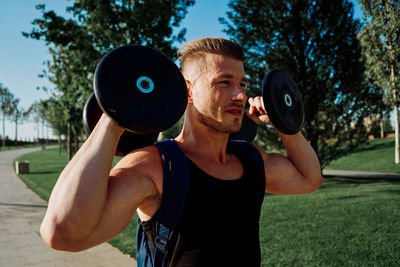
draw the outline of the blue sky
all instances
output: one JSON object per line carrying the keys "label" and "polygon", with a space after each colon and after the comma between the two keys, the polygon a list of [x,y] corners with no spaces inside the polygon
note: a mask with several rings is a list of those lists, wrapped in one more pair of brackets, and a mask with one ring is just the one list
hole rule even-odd
{"label": "blue sky", "polygon": [[[42,90],[35,89],[45,86],[50,88],[53,86],[45,79],[37,77],[45,67],[42,62],[50,58],[46,46],[44,42],[28,39],[22,36],[22,31],[29,32],[32,28],[31,21],[42,16],[35,6],[42,3],[46,4],[46,9],[53,9],[58,15],[66,15],[65,8],[72,2],[64,0],[0,0],[0,82],[12,92],[16,97],[20,99],[20,106],[26,110],[32,103],[41,99],[46,99],[50,96]],[[218,17],[225,17],[229,0],[197,0],[195,5],[188,10],[189,12],[182,24],[187,30],[186,38],[188,41],[194,39],[208,36],[215,37],[228,37],[222,32],[223,26],[218,21]],[[18,128],[18,135],[20,140],[31,140],[37,137],[37,129],[35,124],[26,122]],[[8,122],[6,125],[6,135],[13,139],[15,136],[15,125]],[[362,13],[359,4],[356,8],[356,17],[360,17]],[[52,137],[51,130],[48,131],[44,130],[44,137],[48,136]],[[39,131],[40,138],[42,136],[42,129],[40,126]],[[2,127],[0,127],[0,134],[2,134]]]}

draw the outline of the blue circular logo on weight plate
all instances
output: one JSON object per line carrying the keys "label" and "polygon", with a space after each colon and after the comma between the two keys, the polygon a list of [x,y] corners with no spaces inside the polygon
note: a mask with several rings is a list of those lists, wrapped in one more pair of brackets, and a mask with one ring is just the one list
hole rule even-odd
{"label": "blue circular logo on weight plate", "polygon": [[136,83],[136,85],[139,90],[144,93],[149,93],[153,91],[154,89],[154,83],[151,78],[144,76],[140,76],[142,77],[139,77]]}

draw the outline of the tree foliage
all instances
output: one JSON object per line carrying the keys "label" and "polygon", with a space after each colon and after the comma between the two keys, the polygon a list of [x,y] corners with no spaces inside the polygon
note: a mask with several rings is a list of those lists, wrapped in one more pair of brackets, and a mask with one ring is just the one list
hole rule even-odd
{"label": "tree foliage", "polygon": [[48,123],[53,130],[54,134],[60,138],[62,135],[66,136],[66,128],[64,127],[65,123],[59,119],[62,118],[64,114],[64,111],[62,106],[58,100],[53,97],[46,100],[41,100],[39,104],[40,104],[41,113],[42,118]]}
{"label": "tree foliage", "polygon": [[4,86],[0,82],[0,110],[2,114],[2,126],[3,130],[2,139],[2,146],[5,146],[5,142],[6,138],[5,133],[5,124],[6,118],[11,118],[15,109],[15,99],[14,95],[10,92],[8,88]]}
{"label": "tree foliage", "polygon": [[11,119],[15,124],[15,144],[17,144],[18,140],[18,125],[22,123],[27,119],[28,115],[25,111],[23,107],[20,106],[20,100],[19,98],[15,98],[12,102],[12,107],[13,111],[11,115]]}
{"label": "tree foliage", "polygon": [[[400,100],[392,98],[395,94],[398,95],[398,91],[400,87],[400,60],[400,6],[399,1],[388,1],[360,0],[365,15],[369,20],[359,34],[359,38],[362,46],[366,64],[366,72],[372,81],[380,87],[387,90],[384,99],[386,103],[394,104]],[[392,68],[395,74],[392,81],[390,77]]]}
{"label": "tree foliage", "polygon": [[81,120],[84,104],[92,91],[93,75],[97,64],[103,56],[113,48],[127,44],[142,44],[157,48],[172,57],[176,54],[176,50],[173,46],[174,42],[184,40],[185,28],[177,34],[173,34],[173,29],[178,27],[187,13],[187,8],[194,4],[194,0],[173,0],[169,1],[155,0],[144,0],[140,1],[128,0],[113,0],[109,1],[97,0],[76,0],[67,9],[71,17],[67,18],[59,16],[53,11],[47,11],[45,5],[38,5],[37,9],[42,12],[42,18],[35,19],[32,23],[34,27],[30,33],[22,33],[26,37],[45,41],[49,48],[52,58],[47,64],[47,69],[40,75],[47,78],[56,86],[53,90],[53,98],[57,100],[64,111],[63,119],[77,136],[83,133],[83,129]]}
{"label": "tree foliage", "polygon": [[40,138],[39,130],[40,128],[40,123],[43,117],[40,102],[35,101],[26,111],[27,117],[30,120],[34,123],[36,124],[37,134],[37,140],[41,139]]}
{"label": "tree foliage", "polygon": [[7,87],[4,87],[0,82],[0,109],[3,115],[3,146],[5,146],[5,122],[6,118],[10,119],[11,121],[15,123],[15,142],[17,142],[18,138],[18,123],[21,123],[26,117],[26,113],[25,113],[23,108],[19,105],[20,100],[19,98],[15,98],[13,94],[9,91]]}
{"label": "tree foliage", "polygon": [[362,46],[362,49],[366,64],[366,74],[374,84],[384,89],[384,93],[383,100],[387,107],[393,107],[395,118],[395,163],[400,163],[400,148],[399,117],[398,110],[399,106],[400,74],[400,15],[400,5],[399,1],[373,0],[360,0],[367,22],[365,26],[359,34],[359,38]]}
{"label": "tree foliage", "polygon": [[[45,121],[50,126],[54,133],[58,138],[59,148],[59,152],[61,152],[61,137],[67,135],[67,129],[65,126],[66,122],[64,120],[65,115],[63,107],[60,101],[53,97],[48,98],[50,99],[37,101],[32,104],[26,112],[33,121],[37,126],[37,139],[40,139],[39,133],[40,121],[43,127]],[[42,141],[44,138],[42,135]]]}
{"label": "tree foliage", "polygon": [[3,117],[10,117],[13,113],[15,106],[14,107],[15,102],[15,98],[13,94],[10,92],[8,88],[4,86],[0,83],[0,109],[3,115]]}
{"label": "tree foliage", "polygon": [[[363,140],[365,132],[363,125],[363,118],[371,113],[370,107],[374,100],[374,93],[363,73],[363,65],[361,61],[361,51],[357,36],[361,26],[359,22],[353,19],[353,6],[349,1],[343,0],[322,1],[300,0],[277,1],[267,0],[231,0],[229,4],[230,10],[227,14],[228,20],[221,19],[222,23],[226,25],[226,33],[242,45],[247,56],[246,69],[251,81],[249,87],[250,95],[260,94],[262,80],[267,71],[273,69],[280,69],[291,75],[296,82],[302,94],[305,107],[305,121],[303,132],[319,155],[320,160],[323,166],[333,159],[346,153]],[[274,135],[269,128],[261,128],[257,138]],[[337,142],[327,142],[330,138]]]}

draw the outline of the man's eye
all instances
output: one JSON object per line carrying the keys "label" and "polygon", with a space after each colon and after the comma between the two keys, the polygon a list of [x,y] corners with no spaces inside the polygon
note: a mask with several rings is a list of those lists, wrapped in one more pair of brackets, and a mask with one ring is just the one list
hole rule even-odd
{"label": "man's eye", "polygon": [[219,81],[221,82],[217,82],[220,84],[229,84],[229,81]]}

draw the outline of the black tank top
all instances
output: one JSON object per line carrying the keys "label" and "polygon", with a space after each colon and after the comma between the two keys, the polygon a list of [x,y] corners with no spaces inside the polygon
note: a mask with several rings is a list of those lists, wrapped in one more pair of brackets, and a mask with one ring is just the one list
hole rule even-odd
{"label": "black tank top", "polygon": [[[195,165],[192,161],[188,159],[190,172],[190,182],[189,191],[182,218],[175,237],[171,241],[167,249],[166,260],[169,266],[230,266],[260,266],[261,258],[259,239],[259,223],[260,211],[265,192],[263,179],[254,163],[237,155],[243,166],[244,170],[243,176],[236,180],[223,180],[210,176]],[[143,229],[151,240],[155,240],[154,229],[155,222],[154,217],[150,220],[143,223]]]}

